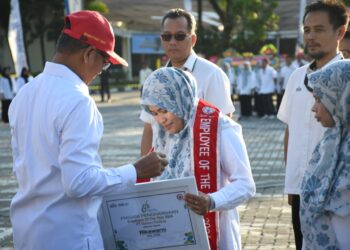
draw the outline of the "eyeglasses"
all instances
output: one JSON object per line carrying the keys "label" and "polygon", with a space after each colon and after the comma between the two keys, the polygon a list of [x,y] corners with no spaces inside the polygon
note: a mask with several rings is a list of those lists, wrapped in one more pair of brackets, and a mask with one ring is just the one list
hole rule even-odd
{"label": "eyeglasses", "polygon": [[183,41],[188,37],[191,35],[181,33],[177,34],[170,34],[164,33],[162,34],[161,35],[162,40],[167,42],[171,41],[171,40],[173,36],[176,41]]}
{"label": "eyeglasses", "polygon": [[108,56],[103,52],[97,49],[95,51],[103,57],[104,62],[102,67],[102,71],[106,71],[110,66],[111,64],[108,60]]}

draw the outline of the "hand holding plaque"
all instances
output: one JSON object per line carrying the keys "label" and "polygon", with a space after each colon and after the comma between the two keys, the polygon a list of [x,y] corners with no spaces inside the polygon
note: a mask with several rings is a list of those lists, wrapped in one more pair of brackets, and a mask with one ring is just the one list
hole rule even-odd
{"label": "hand holding plaque", "polygon": [[165,154],[157,152],[153,152],[146,155],[141,158],[136,162],[134,164],[137,174],[137,178],[150,178],[160,176],[164,170],[165,166],[168,165],[168,162]]}

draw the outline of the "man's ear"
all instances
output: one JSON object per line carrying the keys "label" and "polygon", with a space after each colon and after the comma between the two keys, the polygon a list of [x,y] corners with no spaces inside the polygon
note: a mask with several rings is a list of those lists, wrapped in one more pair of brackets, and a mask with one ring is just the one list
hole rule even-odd
{"label": "man's ear", "polygon": [[192,47],[194,47],[196,43],[197,39],[196,33],[195,35],[194,33],[191,37]]}
{"label": "man's ear", "polygon": [[338,32],[337,33],[338,39],[339,41],[342,40],[345,34],[347,29],[345,25],[342,25],[342,26],[338,28]]}
{"label": "man's ear", "polygon": [[88,60],[91,60],[91,53],[93,52],[94,48],[91,46],[90,46],[85,49],[84,50],[82,53],[83,53],[83,60],[84,64],[86,64],[90,61]]}

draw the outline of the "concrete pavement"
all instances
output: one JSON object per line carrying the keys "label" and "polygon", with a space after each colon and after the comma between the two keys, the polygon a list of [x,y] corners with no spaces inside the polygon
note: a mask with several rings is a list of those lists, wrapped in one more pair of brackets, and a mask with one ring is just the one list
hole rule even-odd
{"label": "concrete pavement", "polygon": [[[276,119],[261,119],[254,117],[238,121],[242,126],[254,177],[257,187],[257,195],[246,204],[239,207],[241,221],[242,249],[294,249],[294,240],[291,219],[290,207],[287,203],[287,198],[283,193],[284,172],[283,155],[283,137],[284,125]],[[105,125],[104,135],[101,143],[100,154],[105,167],[117,166],[135,161],[139,154],[139,146],[143,125],[139,119],[139,91],[134,91],[117,93],[112,94],[113,103],[97,103],[103,117]],[[0,249],[12,249],[11,225],[9,219],[9,206],[11,198],[17,190],[16,180],[11,176],[12,160],[10,145],[10,130],[8,125],[0,123]],[[100,97],[94,96],[97,102]]]}

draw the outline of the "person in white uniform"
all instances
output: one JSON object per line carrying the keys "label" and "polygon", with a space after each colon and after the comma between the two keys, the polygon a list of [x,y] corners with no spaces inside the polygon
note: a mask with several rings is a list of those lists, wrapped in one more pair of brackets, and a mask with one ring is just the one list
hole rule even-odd
{"label": "person in white uniform", "polygon": [[[167,65],[183,69],[191,73],[196,79],[198,86],[198,97],[214,104],[225,114],[230,116],[234,111],[234,107],[230,95],[230,83],[228,78],[224,72],[218,66],[207,60],[196,55],[193,48],[197,40],[195,32],[196,26],[196,21],[192,14],[181,9],[171,9],[163,18],[161,24],[162,31],[161,38],[162,45],[166,54],[170,60]],[[144,124],[144,129],[141,144],[141,156],[148,153],[152,144],[152,123],[154,123],[153,118],[143,111],[140,117]]]}
{"label": "person in white uniform", "polygon": [[241,116],[244,117],[250,117],[252,114],[252,98],[254,90],[256,86],[256,82],[255,73],[252,71],[250,62],[249,61],[245,61],[237,79],[237,92],[239,97],[241,112]]}
{"label": "person in white uniform", "polygon": [[329,63],[342,59],[342,56],[338,49],[339,42],[343,37],[348,25],[349,13],[346,6],[339,2],[321,1],[307,5],[303,19],[304,31],[304,42],[310,57],[314,59],[312,63],[303,66],[294,71],[289,78],[277,117],[287,125],[284,140],[284,148],[286,164],[285,185],[284,191],[288,196],[292,211],[292,219],[296,245],[296,249],[301,249],[303,237],[300,228],[300,218],[299,214],[300,202],[300,192],[301,182],[308,165],[312,153],[315,147],[322,137],[325,130],[320,124],[318,124],[311,111],[312,106],[314,102],[311,90],[308,86],[308,74],[312,72],[320,69]]}
{"label": "person in white uniform", "polygon": [[286,89],[287,83],[290,76],[297,68],[292,62],[293,59],[291,55],[287,55],[285,59],[285,63],[282,67],[280,71],[280,76],[279,81],[280,87],[280,91],[277,91],[277,110],[279,110],[280,104],[282,100],[284,93]]}
{"label": "person in white uniform", "polygon": [[30,72],[28,68],[24,67],[23,67],[21,71],[21,75],[19,76],[17,80],[16,92],[17,94],[19,90],[26,84],[34,78],[30,75]]}
{"label": "person in white uniform", "polygon": [[265,57],[262,61],[262,66],[260,70],[258,70],[259,77],[258,75],[258,77],[260,81],[259,92],[261,103],[262,114],[265,118],[267,117],[274,118],[275,112],[275,110],[273,102],[273,95],[275,91],[276,87],[277,79],[277,73],[275,69],[271,66],[269,64],[269,59]]}
{"label": "person in white uniform", "polygon": [[107,69],[110,63],[128,65],[125,61],[114,52],[115,38],[111,25],[102,15],[94,11],[79,11],[65,17],[65,25],[58,41],[53,61],[46,63],[44,71],[23,87],[16,96],[10,106],[9,114],[12,138],[13,166],[13,173],[19,184],[18,191],[12,199],[10,207],[10,216],[13,229],[14,249],[21,250],[104,249],[97,217],[97,213],[104,195],[109,195],[133,185],[138,177],[146,178],[160,175],[167,164],[164,154],[154,152],[136,162],[116,168],[104,169],[98,154],[99,146],[103,131],[103,119],[93,99],[89,96],[88,85],[103,69]]}
{"label": "person in white uniform", "polygon": [[[168,157],[169,165],[160,177],[153,180],[175,179],[190,176],[196,176],[198,190],[202,192],[198,195],[192,194],[185,194],[186,205],[196,213],[200,215],[218,217],[216,226],[210,224],[210,232],[217,231],[218,237],[209,234],[210,245],[212,250],[221,249],[241,249],[241,243],[239,229],[239,218],[237,207],[255,194],[255,184],[252,176],[251,169],[243,136],[241,126],[221,112],[213,105],[197,98],[197,85],[192,75],[179,69],[170,67],[159,69],[152,73],[147,79],[144,85],[144,91],[141,101],[141,105],[144,110],[153,116],[156,122],[153,133],[155,138],[153,146],[155,150],[165,153]],[[209,190],[208,186],[213,187],[216,184],[216,188]],[[207,176],[203,182],[202,176]]]}
{"label": "person in white uniform", "polygon": [[1,110],[1,116],[2,120],[5,124],[9,122],[8,114],[8,110],[11,102],[15,94],[16,84],[15,85],[15,80],[11,77],[10,72],[11,67],[4,67],[2,71],[2,77],[0,77],[0,90]]}

